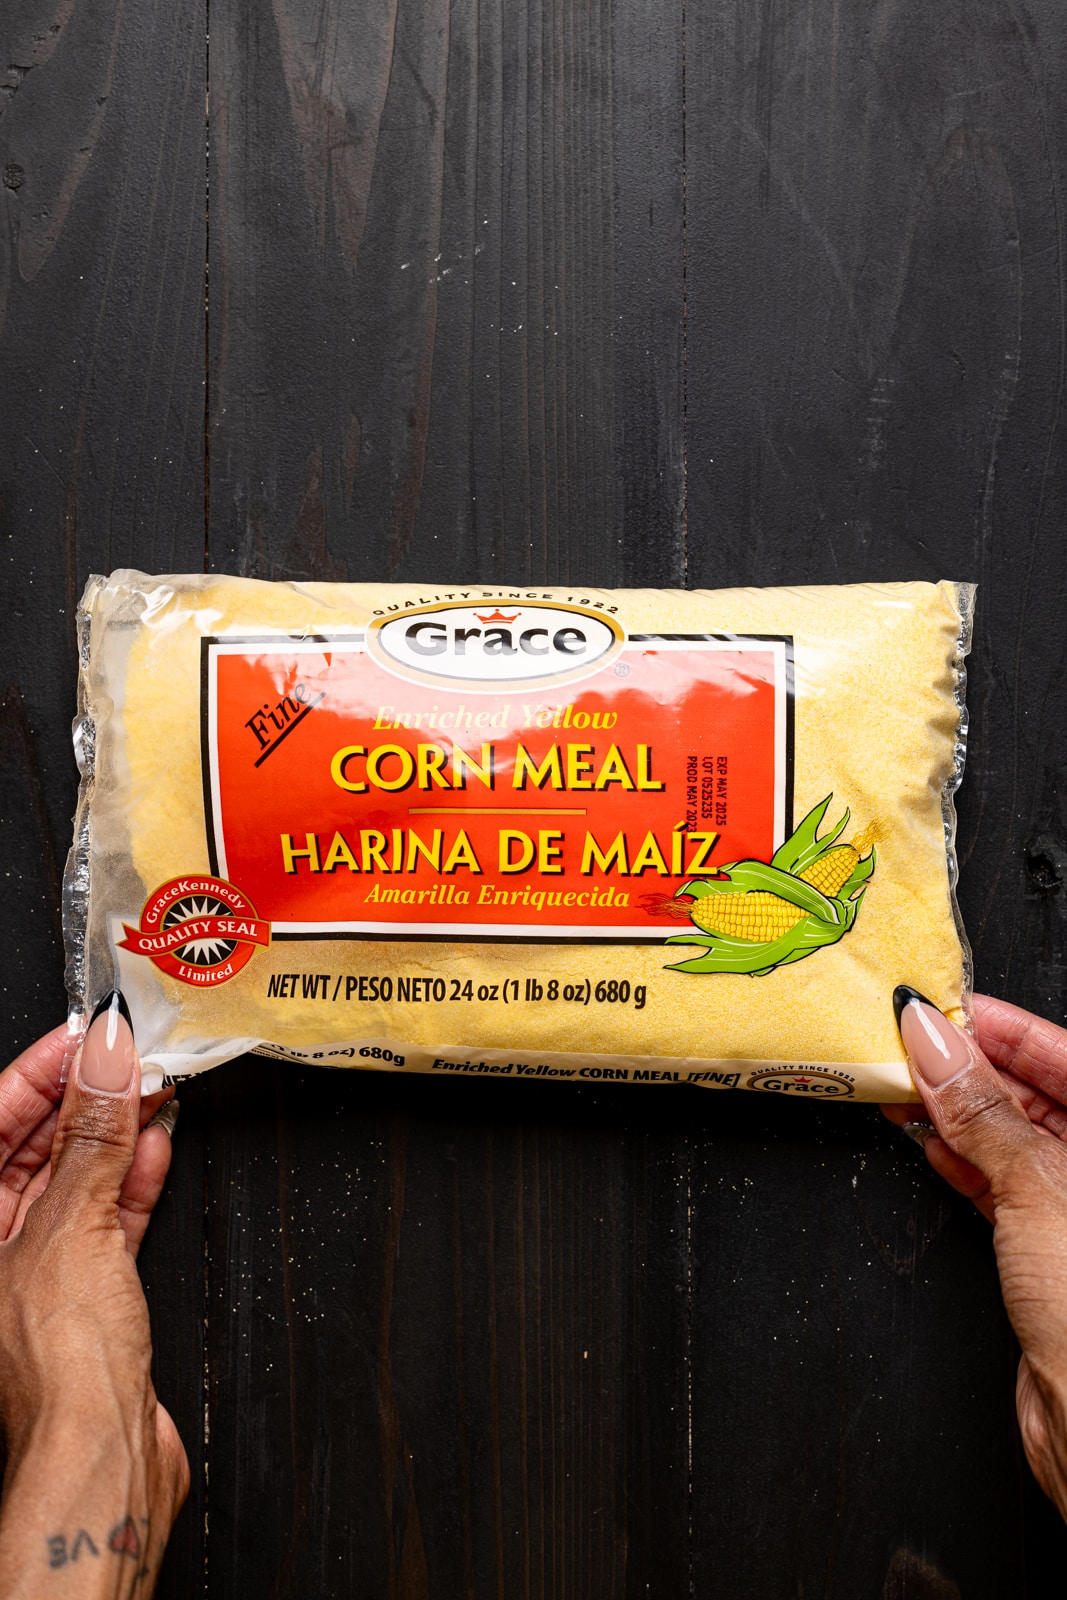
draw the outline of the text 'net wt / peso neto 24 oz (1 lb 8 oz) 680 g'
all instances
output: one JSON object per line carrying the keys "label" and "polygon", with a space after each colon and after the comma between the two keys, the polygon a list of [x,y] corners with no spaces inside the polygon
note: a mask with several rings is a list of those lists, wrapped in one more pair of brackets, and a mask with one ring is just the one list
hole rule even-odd
{"label": "text 'net wt / peso neto 24 oz (1 lb 8 oz) 680 g'", "polygon": [[890,1003],[894,984],[909,983],[965,1022],[970,962],[956,907],[953,794],[962,770],[966,721],[963,692],[974,590],[952,582],[706,592],[457,586],[273,584],[219,576],[155,577],[123,571],[89,581],[82,603],[78,749],[83,778],[65,894],[72,1015],[76,1022],[114,984],[127,994],[149,1087],[249,1051],[322,1065],[634,1083],[681,1082],[853,1100],[914,1098]]}

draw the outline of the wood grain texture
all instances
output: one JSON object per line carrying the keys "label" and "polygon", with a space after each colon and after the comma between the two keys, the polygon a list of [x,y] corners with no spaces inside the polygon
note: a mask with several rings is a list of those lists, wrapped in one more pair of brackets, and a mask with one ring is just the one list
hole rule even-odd
{"label": "wood grain texture", "polygon": [[[973,740],[960,807],[961,904],[975,950],[976,984],[1063,1021],[1067,1003],[1064,889],[1064,505],[1063,21],[1053,7],[990,3],[921,8],[900,0],[885,7],[689,7],[686,26],[687,494],[692,582],[821,582],[960,575],[980,583],[969,690]],[[693,1394],[694,1514],[710,1521],[693,1573],[724,1596],[758,1593],[1007,1595],[1025,1590],[1024,1524],[1011,1486],[1010,1345],[980,1231],[861,1116],[833,1130],[731,1106],[696,1163],[709,1172],[711,1205],[695,1210],[693,1328],[711,1332],[720,1295],[747,1308]],[[750,1422],[762,1403],[787,1415],[795,1449],[786,1452]],[[1062,1529],[1045,1523],[1030,1535],[1062,1549]],[[716,1376],[732,1355],[742,1375],[726,1389]],[[983,1522],[1001,1529],[995,1547],[973,1535]],[[930,1414],[952,1415],[949,1428],[928,1427]]]}
{"label": "wood grain texture", "polygon": [[569,1105],[548,1089],[504,1085],[502,1095],[432,1082],[416,1096],[401,1079],[290,1071],[256,1063],[213,1081],[212,1125],[229,1158],[213,1173],[209,1260],[213,1428],[208,1566],[212,1592],[380,1594],[679,1594],[688,1582],[685,1531],[684,1364],[660,1357],[685,1345],[684,1238],[673,1125],[622,1100],[581,1091]]}
{"label": "wood grain texture", "polygon": [[0,685],[18,684],[34,741],[55,860],[66,857],[76,778],[69,737],[75,682],[75,606],[87,573],[138,563],[159,569],[203,567],[203,381],[203,12],[198,0],[167,8],[36,0],[3,19],[6,91],[0,91],[0,204],[3,208],[0,310],[0,529],[4,596],[15,625],[0,633]]}
{"label": "wood grain texture", "polygon": [[[0,633],[0,812],[5,830],[0,925],[4,1058],[54,1025],[64,1013],[58,883],[70,840],[77,776],[69,733],[75,706],[75,606],[88,573],[128,564],[159,571],[203,568],[204,260],[204,8],[203,1],[23,0],[0,15],[0,570],[6,618]],[[155,1332],[157,1384],[190,1450],[194,1488],[185,1528],[168,1557],[170,1594],[195,1595],[202,1573],[203,1404],[203,1165],[193,1093],[187,1106],[179,1161],[141,1257]]]}
{"label": "wood grain texture", "polygon": [[[56,893],[72,804],[73,602],[89,570],[216,568],[278,578],[412,578],[708,585],[959,575],[982,584],[971,688],[973,747],[961,804],[962,895],[980,982],[1062,1020],[1065,1006],[1064,630],[1064,22],[1051,0],[787,6],[724,0],[672,10],[624,0],[385,0],[377,6],[329,0],[211,1],[209,43],[203,0],[25,0],[0,22],[0,556],[12,625],[0,633],[0,788],[12,894],[0,898],[5,1039],[13,1046],[45,1030],[61,1005]],[[159,1597],[656,1597],[990,1600],[1042,1594],[1042,1565],[1067,1557],[1067,1537],[1022,1472],[1012,1425],[1013,1358],[984,1230],[873,1111],[823,1113],[750,1096],[451,1082],[299,1071],[247,1058],[183,1088],[175,1171],[142,1257],[156,1333],[157,1378],[194,1457],[194,1491],[168,1554]]]}
{"label": "wood grain texture", "polygon": [[277,0],[269,11],[216,4],[212,19],[212,562],[275,576],[440,578],[460,570],[508,580],[682,581],[681,233],[681,36],[665,22],[650,28],[641,7],[596,0],[578,7],[413,3],[381,8],[358,25],[340,1]]}
{"label": "wood grain texture", "polygon": [[1009,987],[1017,1001],[1062,1017],[1067,1001],[1063,731],[1067,728],[1063,536],[1067,489],[1063,404],[1067,330],[1064,252],[1065,84],[1061,14],[1052,4],[1020,9],[1006,0],[924,9],[899,0],[871,18],[864,8],[702,8],[687,26],[687,333],[688,505],[693,539],[692,582],[718,581],[724,556],[738,581],[855,581],[862,578],[966,576],[980,583],[975,648],[970,665],[971,751],[961,805],[962,902],[975,953],[978,986]]}
{"label": "wood grain texture", "polygon": [[[1024,1592],[1023,1537],[1014,1487],[1018,1470],[1010,1394],[1014,1364],[986,1230],[965,1204],[932,1180],[917,1149],[889,1139],[874,1107],[829,1123],[815,1108],[731,1104],[707,1119],[692,1143],[692,1385],[694,1593],[713,1592],[727,1600],[782,1593],[879,1596],[909,1551],[921,1556],[939,1581],[956,1584],[959,1594],[993,1597]],[[906,1594],[937,1595],[911,1574]],[[993,1542],[976,1534],[983,1517],[998,1530]]]}

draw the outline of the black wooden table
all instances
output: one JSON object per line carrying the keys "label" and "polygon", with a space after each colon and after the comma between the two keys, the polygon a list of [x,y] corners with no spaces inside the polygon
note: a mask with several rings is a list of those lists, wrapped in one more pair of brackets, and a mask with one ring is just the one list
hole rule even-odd
{"label": "black wooden table", "polygon": [[[90,571],[220,569],[265,577],[703,586],[952,576],[981,584],[971,682],[972,749],[960,803],[961,893],[980,985],[1063,1021],[1065,998],[1064,382],[1067,369],[1067,24],[1056,0],[817,0],[806,7],[767,0],[209,0],[107,0],[7,0],[0,23],[0,749],[3,1035],[8,1052],[44,1031],[63,1011],[59,886],[73,802],[74,604]],[[158,1386],[188,1442],[194,1481],[160,1587],[161,1596],[701,1600],[1007,1600],[1037,1592],[1037,1556],[1065,1561],[1067,1539],[1025,1472],[1013,1427],[1013,1345],[999,1302],[987,1231],[872,1108],[802,1106],[692,1090],[587,1089],[303,1072],[250,1057],[183,1089],[175,1169],[143,1257],[157,1340]]]}

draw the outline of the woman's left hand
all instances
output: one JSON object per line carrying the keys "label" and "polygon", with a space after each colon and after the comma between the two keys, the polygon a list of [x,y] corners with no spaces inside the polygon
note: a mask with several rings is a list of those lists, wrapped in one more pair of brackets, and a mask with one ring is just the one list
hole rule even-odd
{"label": "woman's left hand", "polygon": [[[894,996],[903,1041],[925,1114],[935,1131],[923,1128],[926,1157],[932,1166],[994,1224],[993,1241],[1005,1304],[1022,1350],[1016,1396],[1023,1446],[1038,1481],[1067,1520],[1067,1030],[1003,1001],[974,995],[975,1037],[958,1028],[918,991],[902,986]],[[905,1128],[916,1120],[911,1105],[895,1104],[882,1107],[888,1119]]]}

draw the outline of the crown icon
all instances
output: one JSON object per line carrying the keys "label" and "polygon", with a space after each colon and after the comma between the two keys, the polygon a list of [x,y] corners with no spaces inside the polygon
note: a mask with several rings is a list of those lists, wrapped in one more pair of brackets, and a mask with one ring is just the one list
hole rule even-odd
{"label": "crown icon", "polygon": [[479,613],[475,613],[479,621],[486,624],[497,622],[511,624],[521,615],[521,611],[509,617],[504,614],[498,609],[489,615],[485,616]]}

